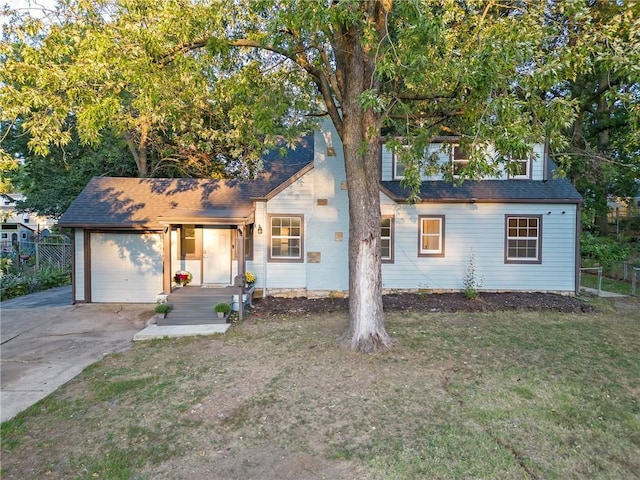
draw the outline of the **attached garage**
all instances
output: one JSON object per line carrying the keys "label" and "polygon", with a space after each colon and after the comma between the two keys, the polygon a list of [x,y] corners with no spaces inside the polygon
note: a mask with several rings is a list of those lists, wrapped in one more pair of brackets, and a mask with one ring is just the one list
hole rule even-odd
{"label": "attached garage", "polygon": [[156,295],[163,291],[163,235],[158,233],[92,232],[90,236],[90,271],[91,302],[155,303]]}

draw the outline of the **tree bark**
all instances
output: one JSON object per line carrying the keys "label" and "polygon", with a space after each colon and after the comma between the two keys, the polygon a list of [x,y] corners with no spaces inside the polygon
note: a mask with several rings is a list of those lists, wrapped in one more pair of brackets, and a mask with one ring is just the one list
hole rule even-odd
{"label": "tree bark", "polygon": [[[384,327],[380,242],[381,213],[380,208],[379,134],[381,125],[381,115],[370,108],[363,109],[359,102],[359,95],[366,90],[379,88],[375,74],[375,60],[374,53],[363,50],[362,28],[347,27],[340,30],[334,40],[337,46],[336,55],[337,70],[341,72],[342,121],[340,134],[342,139],[348,188],[350,226],[349,231],[349,326],[343,340],[353,349],[364,352],[380,351],[392,343]],[[376,24],[386,21],[383,2],[365,2],[362,7],[364,14]]]}

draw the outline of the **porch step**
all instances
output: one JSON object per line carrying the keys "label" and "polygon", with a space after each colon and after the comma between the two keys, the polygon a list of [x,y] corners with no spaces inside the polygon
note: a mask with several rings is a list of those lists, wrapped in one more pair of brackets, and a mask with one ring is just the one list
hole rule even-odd
{"label": "porch step", "polygon": [[228,289],[223,288],[219,289],[213,288],[187,287],[183,287],[168,295],[167,302],[172,306],[172,310],[168,313],[166,317],[157,321],[157,325],[161,326],[176,325],[189,325],[222,324],[226,322],[218,318],[214,310],[214,306],[220,302],[232,303],[232,295]]}

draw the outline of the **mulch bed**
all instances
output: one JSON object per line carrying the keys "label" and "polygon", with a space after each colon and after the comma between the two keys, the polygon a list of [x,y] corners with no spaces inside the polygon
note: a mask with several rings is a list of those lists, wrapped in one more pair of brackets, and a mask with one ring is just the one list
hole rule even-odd
{"label": "mulch bed", "polygon": [[[589,312],[594,311],[594,307],[579,298],[554,294],[536,293],[481,293],[476,300],[469,300],[461,293],[443,293],[439,294],[390,294],[383,297],[384,309],[398,311],[453,312],[485,312],[513,310],[553,311],[567,313]],[[254,311],[270,314],[311,313],[348,311],[348,298],[284,298],[268,297],[253,301]]]}

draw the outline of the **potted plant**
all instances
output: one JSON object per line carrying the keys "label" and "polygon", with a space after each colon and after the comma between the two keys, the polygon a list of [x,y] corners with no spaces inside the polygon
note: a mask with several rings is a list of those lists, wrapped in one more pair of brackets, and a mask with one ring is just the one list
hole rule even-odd
{"label": "potted plant", "polygon": [[185,286],[191,282],[192,278],[192,276],[190,272],[186,271],[178,271],[174,276],[174,281],[178,284]]}
{"label": "potted plant", "polygon": [[256,280],[256,275],[253,273],[248,271],[246,272],[245,273],[245,280],[247,288],[251,288],[255,282]]}
{"label": "potted plant", "polygon": [[218,318],[222,319],[231,312],[231,306],[229,303],[223,302],[219,302],[221,303],[217,303],[214,307],[214,310],[217,314]]}
{"label": "potted plant", "polygon": [[171,307],[168,303],[158,303],[155,307],[155,311],[156,315],[160,318],[164,318],[169,311],[170,313]]}

